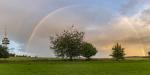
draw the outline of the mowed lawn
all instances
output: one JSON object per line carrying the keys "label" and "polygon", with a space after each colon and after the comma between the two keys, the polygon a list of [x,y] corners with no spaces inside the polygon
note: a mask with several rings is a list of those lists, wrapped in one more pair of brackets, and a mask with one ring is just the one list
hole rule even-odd
{"label": "mowed lawn", "polygon": [[32,60],[16,61],[17,60],[9,61],[2,61],[1,59],[0,64],[0,75],[150,75],[150,61],[146,60],[132,60],[117,62],[109,60],[105,60],[91,61],[73,61],[75,62],[67,61],[59,61],[41,60]]}

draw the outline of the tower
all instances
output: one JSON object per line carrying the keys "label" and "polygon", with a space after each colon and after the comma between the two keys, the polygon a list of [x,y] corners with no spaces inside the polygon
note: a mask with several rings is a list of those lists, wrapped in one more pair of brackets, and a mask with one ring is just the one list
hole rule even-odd
{"label": "tower", "polygon": [[7,28],[5,28],[4,36],[2,40],[2,46],[7,47],[10,41],[9,40],[7,36]]}

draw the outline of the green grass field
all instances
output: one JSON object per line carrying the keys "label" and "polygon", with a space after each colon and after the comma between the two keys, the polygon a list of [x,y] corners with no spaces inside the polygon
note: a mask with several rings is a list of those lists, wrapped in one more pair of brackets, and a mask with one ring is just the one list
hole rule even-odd
{"label": "green grass field", "polygon": [[40,59],[22,58],[9,58],[11,59],[6,59],[0,60],[0,75],[150,75],[150,61],[148,60],[129,60],[118,62],[110,60],[106,60],[90,61],[72,61],[74,62],[68,61],[63,61],[57,60],[59,61],[53,60],[54,61],[44,59]]}

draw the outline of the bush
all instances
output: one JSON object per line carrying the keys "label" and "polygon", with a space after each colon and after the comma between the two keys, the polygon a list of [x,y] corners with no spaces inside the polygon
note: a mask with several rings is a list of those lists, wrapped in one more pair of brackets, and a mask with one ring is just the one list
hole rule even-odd
{"label": "bush", "polygon": [[7,50],[8,48],[1,45],[0,46],[0,58],[8,58],[9,56],[9,52]]}
{"label": "bush", "polygon": [[90,60],[90,57],[94,56],[97,52],[96,48],[95,47],[94,48],[92,44],[85,42],[84,42],[82,46],[81,53],[82,56],[87,58],[87,60]]}

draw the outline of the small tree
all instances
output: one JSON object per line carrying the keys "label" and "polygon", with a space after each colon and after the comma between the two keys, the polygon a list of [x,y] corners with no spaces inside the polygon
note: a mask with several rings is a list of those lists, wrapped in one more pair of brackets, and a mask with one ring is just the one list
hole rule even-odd
{"label": "small tree", "polygon": [[79,31],[75,29],[74,28],[73,26],[70,30],[64,30],[61,34],[57,34],[54,36],[52,36],[50,41],[51,43],[51,48],[55,50],[55,52],[56,56],[64,58],[69,58],[71,60],[75,57],[76,57],[80,56],[80,52],[81,48],[80,50],[83,41],[84,33]]}
{"label": "small tree", "polygon": [[118,61],[119,60],[123,60],[125,55],[124,50],[124,48],[120,47],[122,46],[117,43],[113,48],[112,47],[113,52],[111,56],[116,60]]}
{"label": "small tree", "polygon": [[0,46],[0,58],[8,58],[9,56],[9,52],[7,50],[8,48],[1,45]]}
{"label": "small tree", "polygon": [[90,57],[95,55],[97,52],[96,48],[95,47],[94,48],[92,44],[85,42],[82,44],[81,54],[82,56],[87,58],[87,60],[90,60]]}

